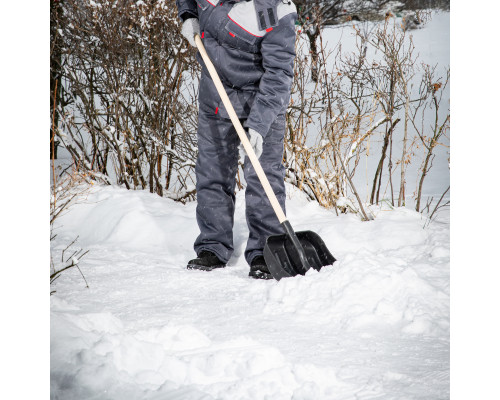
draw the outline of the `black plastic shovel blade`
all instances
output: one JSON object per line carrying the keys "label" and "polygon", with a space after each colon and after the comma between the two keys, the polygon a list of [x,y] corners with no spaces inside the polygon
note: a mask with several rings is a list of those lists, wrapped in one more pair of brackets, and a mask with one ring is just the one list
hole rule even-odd
{"label": "black plastic shovel blade", "polygon": [[318,271],[324,266],[333,264],[336,260],[327,248],[320,236],[314,232],[310,231],[301,231],[294,233],[301,245],[297,244],[288,234],[275,235],[268,237],[264,250],[264,257],[272,276],[277,280],[286,277],[292,277],[299,274],[304,275],[311,267]]}

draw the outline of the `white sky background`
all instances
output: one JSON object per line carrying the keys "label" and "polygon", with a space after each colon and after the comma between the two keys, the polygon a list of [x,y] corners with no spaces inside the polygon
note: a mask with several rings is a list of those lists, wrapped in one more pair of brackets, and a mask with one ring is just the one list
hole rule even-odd
{"label": "white sky background", "polygon": [[[2,42],[1,82],[2,150],[0,159],[2,183],[1,202],[2,240],[0,264],[3,272],[1,296],[2,312],[2,379],[1,398],[8,398],[49,398],[49,285],[47,273],[49,266],[49,152],[48,145],[49,121],[48,117],[49,67],[49,1],[5,2],[2,6],[1,38]],[[499,14],[500,8],[497,2],[461,2],[451,1],[451,122],[452,302],[451,399],[499,398],[500,390],[497,384],[499,351],[498,293],[500,288],[498,245],[499,219],[496,206],[499,195],[498,184],[500,135],[498,123],[494,122],[500,111],[498,97],[500,82],[496,60],[498,29],[494,16]]]}

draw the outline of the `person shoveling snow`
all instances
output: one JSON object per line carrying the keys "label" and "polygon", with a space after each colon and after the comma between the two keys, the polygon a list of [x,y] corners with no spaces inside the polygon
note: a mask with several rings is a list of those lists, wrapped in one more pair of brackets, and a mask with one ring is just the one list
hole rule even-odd
{"label": "person shoveling snow", "polygon": [[312,232],[294,232],[284,213],[285,205],[284,167],[282,163],[285,128],[285,113],[290,99],[295,53],[295,24],[297,13],[294,3],[274,0],[236,1],[207,1],[197,2],[177,0],[178,14],[183,21],[182,34],[192,45],[199,48],[198,59],[203,67],[199,89],[198,156],[196,168],[198,206],[196,213],[200,234],[193,245],[198,257],[188,262],[188,268],[208,271],[225,267],[233,252],[233,233],[236,174],[238,166],[238,146],[244,159],[244,173],[247,184],[246,193],[246,219],[250,231],[244,256],[250,267],[250,277],[268,279],[304,274],[311,267],[318,269],[335,261],[320,238]]}

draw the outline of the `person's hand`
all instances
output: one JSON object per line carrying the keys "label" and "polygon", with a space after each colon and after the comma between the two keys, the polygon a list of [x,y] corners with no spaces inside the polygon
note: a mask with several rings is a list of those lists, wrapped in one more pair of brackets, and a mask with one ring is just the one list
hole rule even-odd
{"label": "person's hand", "polygon": [[194,38],[196,34],[200,35],[200,31],[199,22],[197,18],[190,18],[185,20],[182,26],[181,33],[188,41],[193,47],[197,47]]}
{"label": "person's hand", "polygon": [[[249,139],[251,145],[258,159],[261,155],[263,151],[263,137],[256,131],[250,128],[247,132],[247,135]],[[240,143],[239,148],[239,154],[242,162],[247,154],[244,148],[242,143]]]}

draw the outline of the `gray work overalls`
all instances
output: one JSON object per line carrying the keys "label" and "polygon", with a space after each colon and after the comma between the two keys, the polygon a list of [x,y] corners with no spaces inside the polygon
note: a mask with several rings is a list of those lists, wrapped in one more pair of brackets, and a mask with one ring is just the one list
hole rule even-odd
{"label": "gray work overalls", "polygon": [[[222,81],[234,108],[244,127],[253,129],[263,136],[263,151],[260,161],[281,206],[285,210],[284,168],[282,164],[285,127],[285,112],[289,102],[293,75],[296,9],[292,2],[280,0],[229,1],[207,0],[176,0],[179,16],[188,14],[199,19],[202,41]],[[240,141],[199,54],[198,59],[202,66],[199,93],[198,156],[196,167],[197,208],[196,213],[200,233],[193,246],[198,255],[203,249],[215,253],[221,261],[227,262],[233,253],[233,231],[235,196],[235,179],[238,166],[238,148]],[[250,234],[244,256],[249,264],[255,256],[262,255],[266,237],[282,233],[282,229],[253,168],[246,156],[244,171],[246,183],[246,218]]]}

